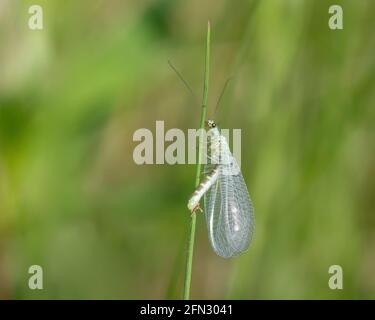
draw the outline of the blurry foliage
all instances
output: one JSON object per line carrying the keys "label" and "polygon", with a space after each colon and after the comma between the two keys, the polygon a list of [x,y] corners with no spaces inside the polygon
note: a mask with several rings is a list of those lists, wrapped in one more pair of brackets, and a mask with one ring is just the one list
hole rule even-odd
{"label": "blurry foliage", "polygon": [[[374,128],[375,40],[373,36],[375,4],[372,0],[336,0],[344,8],[344,31],[331,31],[327,26],[329,1],[294,1],[250,0],[239,3],[227,0],[193,1],[22,1],[0,0],[0,298],[180,298],[186,235],[189,218],[186,203],[194,185],[194,165],[136,166],[132,160],[133,132],[141,126],[155,131],[155,120],[165,120],[166,128],[193,128],[198,124],[199,108],[167,65],[170,58],[200,95],[202,85],[205,27],[209,18],[213,27],[210,103],[211,111],[227,77],[235,76],[222,101],[217,121],[223,128],[242,128],[242,169],[255,205],[256,217],[256,235],[249,253],[229,261],[216,257],[208,243],[203,216],[199,217],[192,286],[192,298],[375,298],[375,228],[374,208],[375,172]],[[29,4],[41,4],[44,9],[44,31],[30,31],[27,26]],[[32,291],[27,288],[28,269],[33,263],[44,267],[44,291]],[[335,263],[344,268],[344,291],[331,291],[328,287],[328,267]]]}

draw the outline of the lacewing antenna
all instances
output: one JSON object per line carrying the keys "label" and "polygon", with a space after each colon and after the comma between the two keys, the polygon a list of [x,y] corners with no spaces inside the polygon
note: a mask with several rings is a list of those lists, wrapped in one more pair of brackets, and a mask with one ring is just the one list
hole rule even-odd
{"label": "lacewing antenna", "polygon": [[229,77],[226,81],[224,85],[218,100],[215,107],[213,119],[215,117],[221,100],[224,94],[226,87],[227,89],[228,84],[232,79],[234,77]]}
{"label": "lacewing antenna", "polygon": [[169,59],[168,62],[169,65],[179,78],[183,83],[195,100],[196,100],[196,97],[193,91],[190,86],[177,69],[172,63]]}
{"label": "lacewing antenna", "polygon": [[[169,59],[168,62],[168,63],[171,68],[182,82],[194,99],[197,100],[196,96],[193,91],[191,87],[178,70]],[[221,101],[227,87],[229,83],[232,79],[234,77],[229,77],[226,81],[221,92],[217,102],[215,108],[213,115],[213,117],[215,116],[218,110],[219,105]]]}

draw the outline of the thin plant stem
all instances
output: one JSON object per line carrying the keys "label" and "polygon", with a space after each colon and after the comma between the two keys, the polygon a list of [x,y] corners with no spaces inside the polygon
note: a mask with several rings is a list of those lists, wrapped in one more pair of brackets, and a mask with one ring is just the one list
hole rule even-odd
{"label": "thin plant stem", "polygon": [[[191,217],[190,231],[189,234],[187,255],[186,260],[186,264],[184,284],[184,289],[183,296],[184,300],[189,300],[190,296],[191,277],[195,237],[196,223],[196,215],[194,212]],[[200,124],[199,128],[203,130],[206,116],[208,96],[209,74],[210,50],[210,40],[211,34],[210,27],[210,23],[209,21],[207,27],[206,50],[205,64],[204,79],[204,84],[202,102],[201,107],[200,120]],[[203,140],[200,134],[198,156],[198,161],[196,169],[195,187],[198,187],[200,180],[201,164],[203,144]]]}

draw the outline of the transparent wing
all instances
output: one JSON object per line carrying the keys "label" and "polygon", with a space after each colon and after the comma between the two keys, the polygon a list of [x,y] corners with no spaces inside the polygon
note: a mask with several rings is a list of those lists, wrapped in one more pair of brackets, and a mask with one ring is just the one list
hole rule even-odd
{"label": "transparent wing", "polygon": [[[205,216],[208,229],[209,239],[214,250],[218,255],[227,258],[239,255],[248,249],[253,235],[255,225],[254,220],[253,206],[245,183],[242,175],[234,158],[230,165],[219,165],[219,176],[216,182],[205,194]],[[232,170],[233,166],[236,169]]]}

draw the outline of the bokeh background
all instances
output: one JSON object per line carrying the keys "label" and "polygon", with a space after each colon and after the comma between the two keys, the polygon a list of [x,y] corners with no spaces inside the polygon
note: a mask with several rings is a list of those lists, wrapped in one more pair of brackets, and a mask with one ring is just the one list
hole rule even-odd
{"label": "bokeh background", "polygon": [[[110,0],[63,1],[41,0],[26,1],[0,0],[0,299],[70,298],[75,299],[181,299],[189,219],[186,202],[194,187],[195,165],[136,165],[133,160],[133,132],[139,128],[148,128],[155,132],[155,120],[164,120],[167,128],[197,128],[199,120],[199,106],[167,64],[171,59],[200,97],[202,90],[206,25],[209,18],[212,26],[212,43],[209,115],[213,110],[226,78],[234,76],[222,99],[216,119],[222,128],[242,128],[242,170],[255,206],[256,234],[250,250],[238,258],[225,260],[215,255],[209,246],[203,215],[198,217],[191,297],[198,299],[310,299],[375,298],[375,218],[374,214],[375,166],[375,90],[375,2],[371,0],[324,1],[308,0],[189,1],[155,0],[130,1]],[[331,4],[343,5],[345,30],[333,31],[328,28],[328,9]],[[28,28],[28,9],[31,4],[40,4],[44,11],[44,30],[35,32]],[[344,269],[344,289],[333,291],[328,288],[328,267],[339,264]],[[44,290],[28,289],[28,268],[36,263],[44,269]]]}

